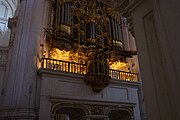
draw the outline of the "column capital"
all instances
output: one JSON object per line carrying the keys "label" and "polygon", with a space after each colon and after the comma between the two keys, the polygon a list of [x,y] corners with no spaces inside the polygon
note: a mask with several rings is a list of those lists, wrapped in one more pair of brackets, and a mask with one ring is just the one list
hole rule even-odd
{"label": "column capital", "polygon": [[17,15],[16,17],[10,18],[8,20],[8,28],[11,29],[15,28],[17,23]]}

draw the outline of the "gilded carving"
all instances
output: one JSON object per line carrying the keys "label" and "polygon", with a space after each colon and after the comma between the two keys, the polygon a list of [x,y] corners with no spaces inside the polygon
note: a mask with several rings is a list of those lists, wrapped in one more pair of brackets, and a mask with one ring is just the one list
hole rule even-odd
{"label": "gilded carving", "polygon": [[[88,58],[83,60],[87,68],[86,79],[84,80],[85,84],[90,85],[95,92],[101,92],[104,88],[108,86],[110,82],[109,69],[112,64],[116,62],[123,62],[126,66],[126,57],[133,57],[131,56],[137,53],[134,51],[123,51],[123,38],[121,18],[119,12],[116,11],[115,8],[119,3],[117,1],[113,1],[113,4],[109,4],[108,5],[109,1],[104,1],[94,0],[90,1],[86,0],[58,0],[54,5],[53,15],[52,28],[45,28],[46,41],[48,45],[49,49],[49,54],[52,48],[57,48],[60,50],[71,51],[75,54],[76,53],[82,53]],[[73,70],[70,68],[68,68],[68,72]]]}

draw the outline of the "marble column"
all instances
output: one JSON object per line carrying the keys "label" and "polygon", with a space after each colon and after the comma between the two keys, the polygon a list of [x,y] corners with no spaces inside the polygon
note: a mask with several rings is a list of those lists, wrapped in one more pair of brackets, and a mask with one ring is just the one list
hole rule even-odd
{"label": "marble column", "polygon": [[45,7],[46,5],[49,1],[43,0],[21,0],[20,5],[20,7],[17,20],[17,26],[15,36],[14,43],[9,53],[9,60],[7,68],[6,77],[5,81],[3,85],[4,92],[1,97],[1,107],[0,119],[10,118],[14,119],[18,117],[20,119],[25,119],[29,118],[34,119],[37,117],[36,114],[36,110],[38,107],[37,100],[38,102],[37,95],[39,90],[38,89],[37,72],[38,50],[40,45],[41,39],[43,33],[44,23],[47,22],[43,19],[46,15],[45,11],[47,12]]}

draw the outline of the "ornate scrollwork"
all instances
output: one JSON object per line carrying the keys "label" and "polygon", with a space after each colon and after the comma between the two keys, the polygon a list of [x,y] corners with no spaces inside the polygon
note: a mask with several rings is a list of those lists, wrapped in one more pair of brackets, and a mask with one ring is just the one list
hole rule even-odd
{"label": "ornate scrollwork", "polygon": [[46,41],[49,45],[52,45],[54,47],[58,47],[56,48],[68,50],[72,49],[71,36],[66,32],[61,30],[47,29],[49,28],[45,29]]}
{"label": "ornate scrollwork", "polygon": [[97,105],[91,105],[91,114],[94,115],[103,115],[104,114],[103,111],[103,106]]}
{"label": "ornate scrollwork", "polygon": [[87,73],[85,82],[88,86],[89,84],[95,92],[101,92],[101,90],[108,86],[110,81],[109,70],[109,66],[107,52],[105,51],[99,50],[95,49],[97,50],[91,50],[91,53],[89,53],[89,59],[87,63]]}

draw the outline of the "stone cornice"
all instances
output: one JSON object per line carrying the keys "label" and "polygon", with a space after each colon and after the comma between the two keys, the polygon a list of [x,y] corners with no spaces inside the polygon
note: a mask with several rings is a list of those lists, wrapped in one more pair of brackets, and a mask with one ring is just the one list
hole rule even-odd
{"label": "stone cornice", "polygon": [[95,99],[97,100],[86,98],[88,99],[84,98],[80,98],[82,99],[77,98],[67,97],[57,96],[59,97],[55,96],[57,97],[53,96],[44,96],[47,97],[49,101],[56,102],[63,102],[65,101],[69,103],[78,103],[76,104],[80,103],[87,104],[92,104],[105,105],[109,105],[109,104],[113,105],[117,105],[121,104],[121,106],[126,106],[127,108],[127,106],[131,107],[135,107],[136,105],[136,103],[127,101],[123,101],[115,100],[108,101],[100,99]]}
{"label": "stone cornice", "polygon": [[129,14],[133,12],[133,10],[137,8],[144,0],[133,0],[129,2],[129,4],[124,10],[122,14],[124,14],[129,13]]}
{"label": "stone cornice", "polygon": [[[75,73],[71,73],[62,71],[51,70],[51,69],[40,68],[38,72],[38,74],[42,77],[48,77],[55,78],[59,78],[59,76],[64,77],[70,77],[71,79],[79,79],[80,81],[84,80],[86,75],[79,74]],[[139,87],[140,83],[137,83],[128,81],[113,79],[113,77],[110,81],[110,85],[123,85],[121,84],[133,87]],[[78,82],[77,80],[75,81]]]}
{"label": "stone cornice", "polygon": [[75,73],[71,73],[62,71],[57,71],[49,69],[40,68],[38,72],[41,77],[47,76],[45,77],[49,76],[54,78],[58,78],[59,76],[63,77],[61,76],[66,77],[70,77],[74,78],[85,79],[85,75]]}

